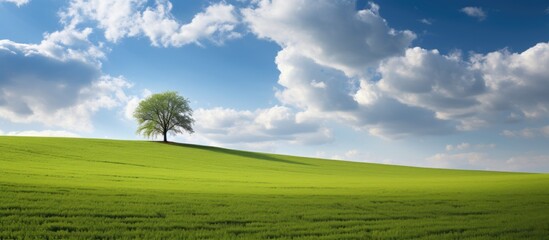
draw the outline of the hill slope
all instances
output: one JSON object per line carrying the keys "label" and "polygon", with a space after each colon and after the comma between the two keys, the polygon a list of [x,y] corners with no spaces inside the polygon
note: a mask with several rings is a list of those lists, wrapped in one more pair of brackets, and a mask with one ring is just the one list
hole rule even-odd
{"label": "hill slope", "polygon": [[549,234],[549,174],[506,173],[431,169],[335,161],[256,153],[201,146],[137,141],[123,141],[88,139],[0,137],[0,239],[24,237],[35,238],[255,238],[308,238],[313,239],[362,238],[430,238],[434,239],[473,238],[541,238]]}

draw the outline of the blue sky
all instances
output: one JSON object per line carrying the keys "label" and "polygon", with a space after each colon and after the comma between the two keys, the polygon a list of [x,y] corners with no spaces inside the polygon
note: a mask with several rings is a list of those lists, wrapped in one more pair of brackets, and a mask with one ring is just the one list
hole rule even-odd
{"label": "blue sky", "polygon": [[295,155],[406,165],[451,168],[549,172],[549,68],[549,4],[545,1],[426,1],[219,1],[183,1],[179,2],[135,0],[112,1],[90,0],[50,1],[0,0],[0,135],[66,136],[127,139],[142,139],[135,134],[136,124],[130,115],[139,101],[152,93],[173,89],[191,100],[196,119],[195,134],[172,137],[175,141]]}

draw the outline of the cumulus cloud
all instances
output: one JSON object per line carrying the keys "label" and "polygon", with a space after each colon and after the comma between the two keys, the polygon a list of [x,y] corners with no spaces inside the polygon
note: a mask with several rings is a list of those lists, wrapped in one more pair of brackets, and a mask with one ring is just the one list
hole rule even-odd
{"label": "cumulus cloud", "polygon": [[127,100],[124,90],[132,85],[121,77],[112,77],[101,73],[97,65],[83,61],[77,57],[58,58],[58,55],[50,55],[47,51],[43,53],[38,45],[21,44],[3,40],[0,43],[0,111],[2,118],[15,122],[29,123],[36,122],[51,126],[55,126],[78,131],[88,131],[92,129],[91,116],[101,108],[112,108]]}
{"label": "cumulus cloud", "polygon": [[[28,130],[26,131],[14,131],[6,133],[5,135],[10,136],[28,136],[47,137],[80,137],[80,135],[68,131],[60,130],[42,130],[40,131]],[[0,134],[2,134],[1,131]]]}
{"label": "cumulus cloud", "polygon": [[253,111],[240,111],[226,108],[198,109],[194,112],[196,135],[207,139],[216,145],[228,146],[235,145],[264,143],[283,142],[294,144],[322,144],[332,141],[332,134],[330,130],[324,127],[320,123],[314,122],[300,121],[294,112],[289,108],[281,106],[273,106],[275,107],[264,109],[260,109]]}
{"label": "cumulus cloud", "polygon": [[8,3],[12,3],[18,6],[19,7],[26,4],[30,2],[30,0],[0,0],[0,3],[6,2]]}
{"label": "cumulus cloud", "polygon": [[549,68],[545,67],[549,65],[549,42],[545,43],[539,43],[521,53],[511,53],[506,50],[492,52],[485,55],[477,55],[472,61],[474,67],[482,71],[486,86],[491,90],[479,98],[479,101],[483,103],[483,111],[488,112],[498,111],[507,114],[507,120],[512,121],[519,121],[525,119],[537,119],[548,116],[549,112],[549,82]]}
{"label": "cumulus cloud", "polygon": [[[435,50],[430,50],[417,47],[407,50],[404,56],[390,58],[382,62],[378,70],[382,78],[377,82],[377,86],[387,95],[406,105],[418,107],[433,112],[437,119],[450,122],[459,130],[472,130],[494,122],[498,122],[503,109],[494,109],[489,96],[498,97],[503,97],[502,93],[492,85],[487,85],[487,77],[491,77],[496,73],[487,71],[483,66],[485,62],[485,55],[476,55],[471,59],[466,60],[458,53],[444,55]],[[508,99],[506,104],[501,103],[500,107],[513,105],[516,99]]]}
{"label": "cumulus cloud", "polygon": [[[105,54],[109,49],[102,43],[89,41],[93,32],[90,23],[96,23],[99,29],[104,30],[105,38],[109,41],[116,42],[125,37],[147,36],[154,46],[180,46],[191,43],[200,44],[200,41],[207,39],[217,44],[222,44],[225,40],[240,37],[234,30],[239,21],[234,7],[225,3],[214,4],[194,16],[189,24],[181,24],[171,13],[172,4],[168,1],[157,1],[151,6],[144,0],[103,1],[95,0],[72,0],[68,7],[59,12],[64,29],[44,34],[43,40],[37,44],[18,43],[7,39],[0,40],[0,116],[13,122],[24,123],[37,122],[49,126],[55,126],[78,131],[90,131],[93,127],[91,120],[92,115],[101,109],[110,109],[124,105],[123,114],[127,119],[141,98],[137,96],[128,96],[125,91],[133,85],[122,77],[112,77],[101,72],[101,61],[105,59]],[[19,5],[25,1],[17,1]]]}
{"label": "cumulus cloud", "polygon": [[438,51],[409,46],[415,35],[411,32],[392,29],[379,14],[379,7],[372,3],[368,9],[356,10],[354,1],[323,1],[311,3],[305,0],[289,1],[257,1],[256,5],[242,11],[245,21],[249,24],[251,31],[259,37],[274,41],[282,47],[275,60],[280,73],[278,82],[282,88],[276,90],[276,97],[281,103],[301,110],[300,117],[304,119],[333,119],[344,122],[378,136],[396,138],[412,135],[441,134],[472,130],[494,123],[515,122],[533,118],[547,118],[549,106],[547,94],[549,69],[543,66],[549,65],[549,43],[539,43],[521,53],[513,53],[503,50],[482,54],[473,54],[465,59],[459,51],[444,55]]}
{"label": "cumulus cloud", "polygon": [[144,89],[141,94],[141,96],[136,96],[134,95],[127,98],[126,104],[124,108],[124,117],[128,120],[135,120],[133,116],[133,114],[135,110],[138,106],[140,102],[151,95],[153,95],[151,91],[147,89]]}
{"label": "cumulus cloud", "polygon": [[171,2],[166,0],[155,1],[154,6],[149,6],[147,0],[130,0],[112,1],[90,0],[72,0],[69,6],[61,12],[62,22],[73,28],[91,21],[96,23],[98,28],[104,30],[104,36],[108,41],[117,42],[126,37],[132,37],[145,36],[151,41],[152,45],[166,47],[173,46],[177,47],[192,43],[200,44],[201,40],[209,40],[217,44],[222,44],[225,40],[239,38],[240,34],[234,30],[239,22],[235,7],[224,2],[210,5],[203,12],[196,14],[190,23],[184,24],[179,21],[171,14],[172,6]]}
{"label": "cumulus cloud", "polygon": [[[132,118],[133,111],[142,98],[150,93],[144,92],[142,97],[129,95],[125,91],[133,85],[122,77],[112,77],[101,72],[101,61],[105,59],[109,49],[101,42],[92,42],[93,27],[104,31],[104,36],[108,41],[116,42],[126,37],[148,37],[154,46],[180,46],[191,43],[200,44],[204,39],[220,45],[226,40],[241,37],[235,29],[240,22],[235,9],[232,5],[224,3],[213,4],[194,16],[188,24],[182,24],[171,14],[172,4],[168,1],[157,1],[152,4],[145,0],[102,1],[98,0],[74,0],[59,13],[63,26],[62,30],[45,33],[42,42],[35,44],[19,43],[5,39],[0,41],[0,117],[16,123],[40,123],[46,126],[58,127],[75,131],[89,131],[93,130],[92,116],[101,109],[112,109],[116,107],[123,107],[122,112],[125,118]],[[28,1],[9,1],[21,5]]]}
{"label": "cumulus cloud", "polygon": [[357,85],[358,80],[354,78],[348,78],[342,71],[316,64],[312,59],[305,57],[293,48],[288,47],[279,52],[276,61],[280,74],[278,83],[284,88],[276,90],[276,97],[283,103],[303,110],[299,117],[303,119],[327,119],[344,121],[358,128],[364,129],[374,135],[392,138],[398,138],[410,135],[441,134],[452,132],[452,127],[443,120],[435,118],[435,114],[428,110],[418,107],[406,105],[386,96],[374,85],[361,80],[360,89]]}
{"label": "cumulus cloud", "polygon": [[[371,92],[377,88],[381,94],[396,99],[402,104],[421,108],[433,113],[437,119],[454,125],[456,129],[464,131],[476,129],[490,124],[519,122],[528,119],[547,119],[549,115],[549,96],[545,93],[549,92],[549,80],[547,76],[549,71],[546,67],[549,63],[549,43],[539,43],[521,53],[510,53],[506,50],[502,50],[483,54],[475,54],[469,59],[465,59],[459,54],[444,55],[435,50],[427,50],[416,47],[407,50],[404,56],[389,58],[381,63],[379,68],[380,80],[376,82],[374,87],[365,84]],[[361,94],[362,88],[357,94]]]}
{"label": "cumulus cloud", "polygon": [[[276,42],[282,48],[275,60],[280,73],[278,81],[280,87],[275,93],[282,106],[252,111],[239,111],[221,108],[207,110],[228,118],[228,128],[204,126],[204,131],[215,141],[224,142],[222,134],[234,134],[239,142],[252,142],[247,140],[272,141],[276,138],[286,141],[305,142],[304,134],[291,127],[298,126],[311,133],[330,133],[324,127],[312,124],[328,120],[340,121],[377,136],[395,138],[413,135],[442,134],[475,129],[492,123],[515,122],[549,117],[548,81],[549,43],[540,43],[521,53],[514,53],[504,50],[464,57],[459,53],[442,54],[436,50],[410,47],[415,36],[411,31],[394,29],[379,15],[379,6],[372,3],[365,9],[357,10],[355,1],[302,1],[262,0],[252,2],[251,6],[241,11],[244,20],[256,36]],[[0,107],[5,113],[4,118],[25,122],[49,118],[40,116],[88,102],[85,109],[109,108],[124,105],[124,115],[128,119],[141,97],[125,95],[123,90],[131,85],[122,78],[104,77],[98,69],[107,49],[101,44],[93,44],[88,40],[93,31],[88,26],[96,24],[108,41],[116,42],[128,37],[147,37],[154,46],[180,46],[191,43],[199,44],[204,40],[220,43],[228,39],[240,36],[235,30],[239,23],[239,17],[235,8],[225,2],[210,5],[186,24],[179,22],[171,13],[171,2],[165,1],[127,0],[118,1],[74,0],[60,13],[65,29],[47,34],[41,44],[22,44],[0,39],[0,57],[6,62],[16,60],[50,64],[24,74],[18,67],[0,74],[12,74],[1,81]],[[51,77],[38,71],[60,68],[65,65],[86,73],[70,82],[61,79],[72,79],[70,70]],[[114,85],[101,91],[104,97],[96,98],[99,108],[84,99],[92,99],[91,89],[98,86],[100,78]],[[66,101],[32,93],[32,86],[41,86],[50,91],[66,97]],[[14,94],[26,88],[25,83],[30,86],[21,96],[31,96],[16,99]],[[92,115],[95,109],[81,113],[83,120]],[[18,78],[25,79],[20,85],[14,84]],[[237,131],[237,126],[246,126],[243,131]],[[63,122],[53,118],[45,122]],[[287,133],[282,133],[281,126],[286,126]],[[9,63],[1,66],[8,68]]]}
{"label": "cumulus cloud", "polygon": [[468,114],[473,110],[470,109],[478,104],[477,96],[485,91],[485,87],[481,72],[470,68],[470,64],[462,61],[460,56],[446,56],[442,55],[436,50],[427,50],[417,47],[407,50],[404,56],[389,59],[381,64],[379,68],[382,78],[377,84],[384,92],[388,93],[393,97],[406,104],[423,108],[433,111],[439,119],[453,119],[460,116]]}
{"label": "cumulus cloud", "polygon": [[408,30],[398,31],[390,28],[387,23],[379,14],[379,6],[371,3],[369,8],[356,11],[355,1],[333,1],[325,0],[321,1],[303,0],[292,1],[276,0],[263,0],[257,2],[256,6],[242,10],[245,21],[249,24],[251,31],[261,38],[268,39],[274,41],[284,48],[290,47],[298,50],[304,57],[312,59],[318,64],[342,71],[349,76],[366,75],[369,67],[375,67],[380,60],[390,56],[401,54],[416,36]]}
{"label": "cumulus cloud", "polygon": [[476,18],[480,21],[483,21],[487,16],[485,12],[479,7],[475,7],[469,6],[461,9],[460,11],[471,17]]}
{"label": "cumulus cloud", "polygon": [[81,30],[70,28],[64,28],[63,30],[46,33],[42,41],[38,44],[33,44],[17,43],[6,39],[0,40],[0,51],[5,52],[9,52],[15,55],[20,54],[26,56],[41,56],[62,61],[72,61],[74,60],[94,64],[98,66],[100,65],[100,60],[104,58],[105,56],[102,45],[101,44],[97,45],[88,40],[88,36],[92,33],[92,28],[85,28]]}
{"label": "cumulus cloud", "polygon": [[358,105],[351,94],[349,87],[349,80],[343,72],[332,68],[324,67],[314,62],[314,60],[303,56],[298,48],[288,47],[278,53],[275,61],[280,72],[278,83],[284,88],[277,91],[276,96],[283,103],[296,106],[305,109],[313,111],[340,111],[357,109]]}
{"label": "cumulus cloud", "polygon": [[402,55],[416,35],[407,30],[401,31],[390,28],[387,23],[379,14],[379,7],[372,3],[369,8],[357,11],[353,1],[317,1],[313,2],[303,1],[258,1],[257,6],[243,10],[244,17],[251,29],[258,37],[275,41],[283,48],[276,57],[276,63],[280,73],[278,83],[284,88],[276,90],[276,96],[283,104],[304,110],[299,115],[304,119],[323,119],[330,118],[352,123],[355,127],[365,129],[374,135],[398,137],[414,134],[441,134],[453,131],[443,120],[436,119],[433,112],[418,107],[405,105],[380,92],[377,85],[371,83],[365,79],[371,77],[379,62],[389,57]]}
{"label": "cumulus cloud", "polygon": [[73,60],[63,61],[37,54],[30,54],[22,51],[14,52],[13,50],[5,51],[0,50],[0,64],[2,71],[0,71],[0,88],[3,92],[0,96],[0,101],[1,105],[10,110],[21,115],[32,114],[29,105],[42,105],[48,108],[62,108],[73,104],[78,94],[79,89],[99,77],[99,70],[94,66],[78,61]]}
{"label": "cumulus cloud", "polygon": [[454,127],[449,121],[436,118],[435,114],[428,110],[419,107],[409,106],[389,97],[382,97],[373,104],[361,107],[358,111],[341,115],[348,121],[355,126],[359,128],[367,131],[372,135],[384,138],[398,139],[411,136],[432,135],[442,135],[449,134],[455,131]]}

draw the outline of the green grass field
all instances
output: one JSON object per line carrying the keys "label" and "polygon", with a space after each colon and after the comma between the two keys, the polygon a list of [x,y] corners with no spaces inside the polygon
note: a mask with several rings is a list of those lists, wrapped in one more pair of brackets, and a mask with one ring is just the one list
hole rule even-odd
{"label": "green grass field", "polygon": [[0,137],[0,239],[55,239],[59,238],[90,239],[116,238],[169,239],[247,239],[270,238],[297,239],[549,239],[549,174],[535,174],[445,170],[335,161],[247,152],[200,146],[137,141],[53,138]]}

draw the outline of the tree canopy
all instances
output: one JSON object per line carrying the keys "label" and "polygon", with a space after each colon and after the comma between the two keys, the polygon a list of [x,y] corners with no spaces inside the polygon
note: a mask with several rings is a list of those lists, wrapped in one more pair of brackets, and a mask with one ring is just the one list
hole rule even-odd
{"label": "tree canopy", "polygon": [[172,91],[168,91],[162,93],[154,94],[141,101],[134,112],[134,116],[138,122],[138,126],[137,133],[149,138],[161,135],[163,136],[163,141],[167,143],[167,134],[172,133],[173,135],[186,132],[193,133],[194,131],[192,127],[194,120],[192,117],[192,110],[189,105],[189,101],[185,98],[181,96],[176,92]]}

